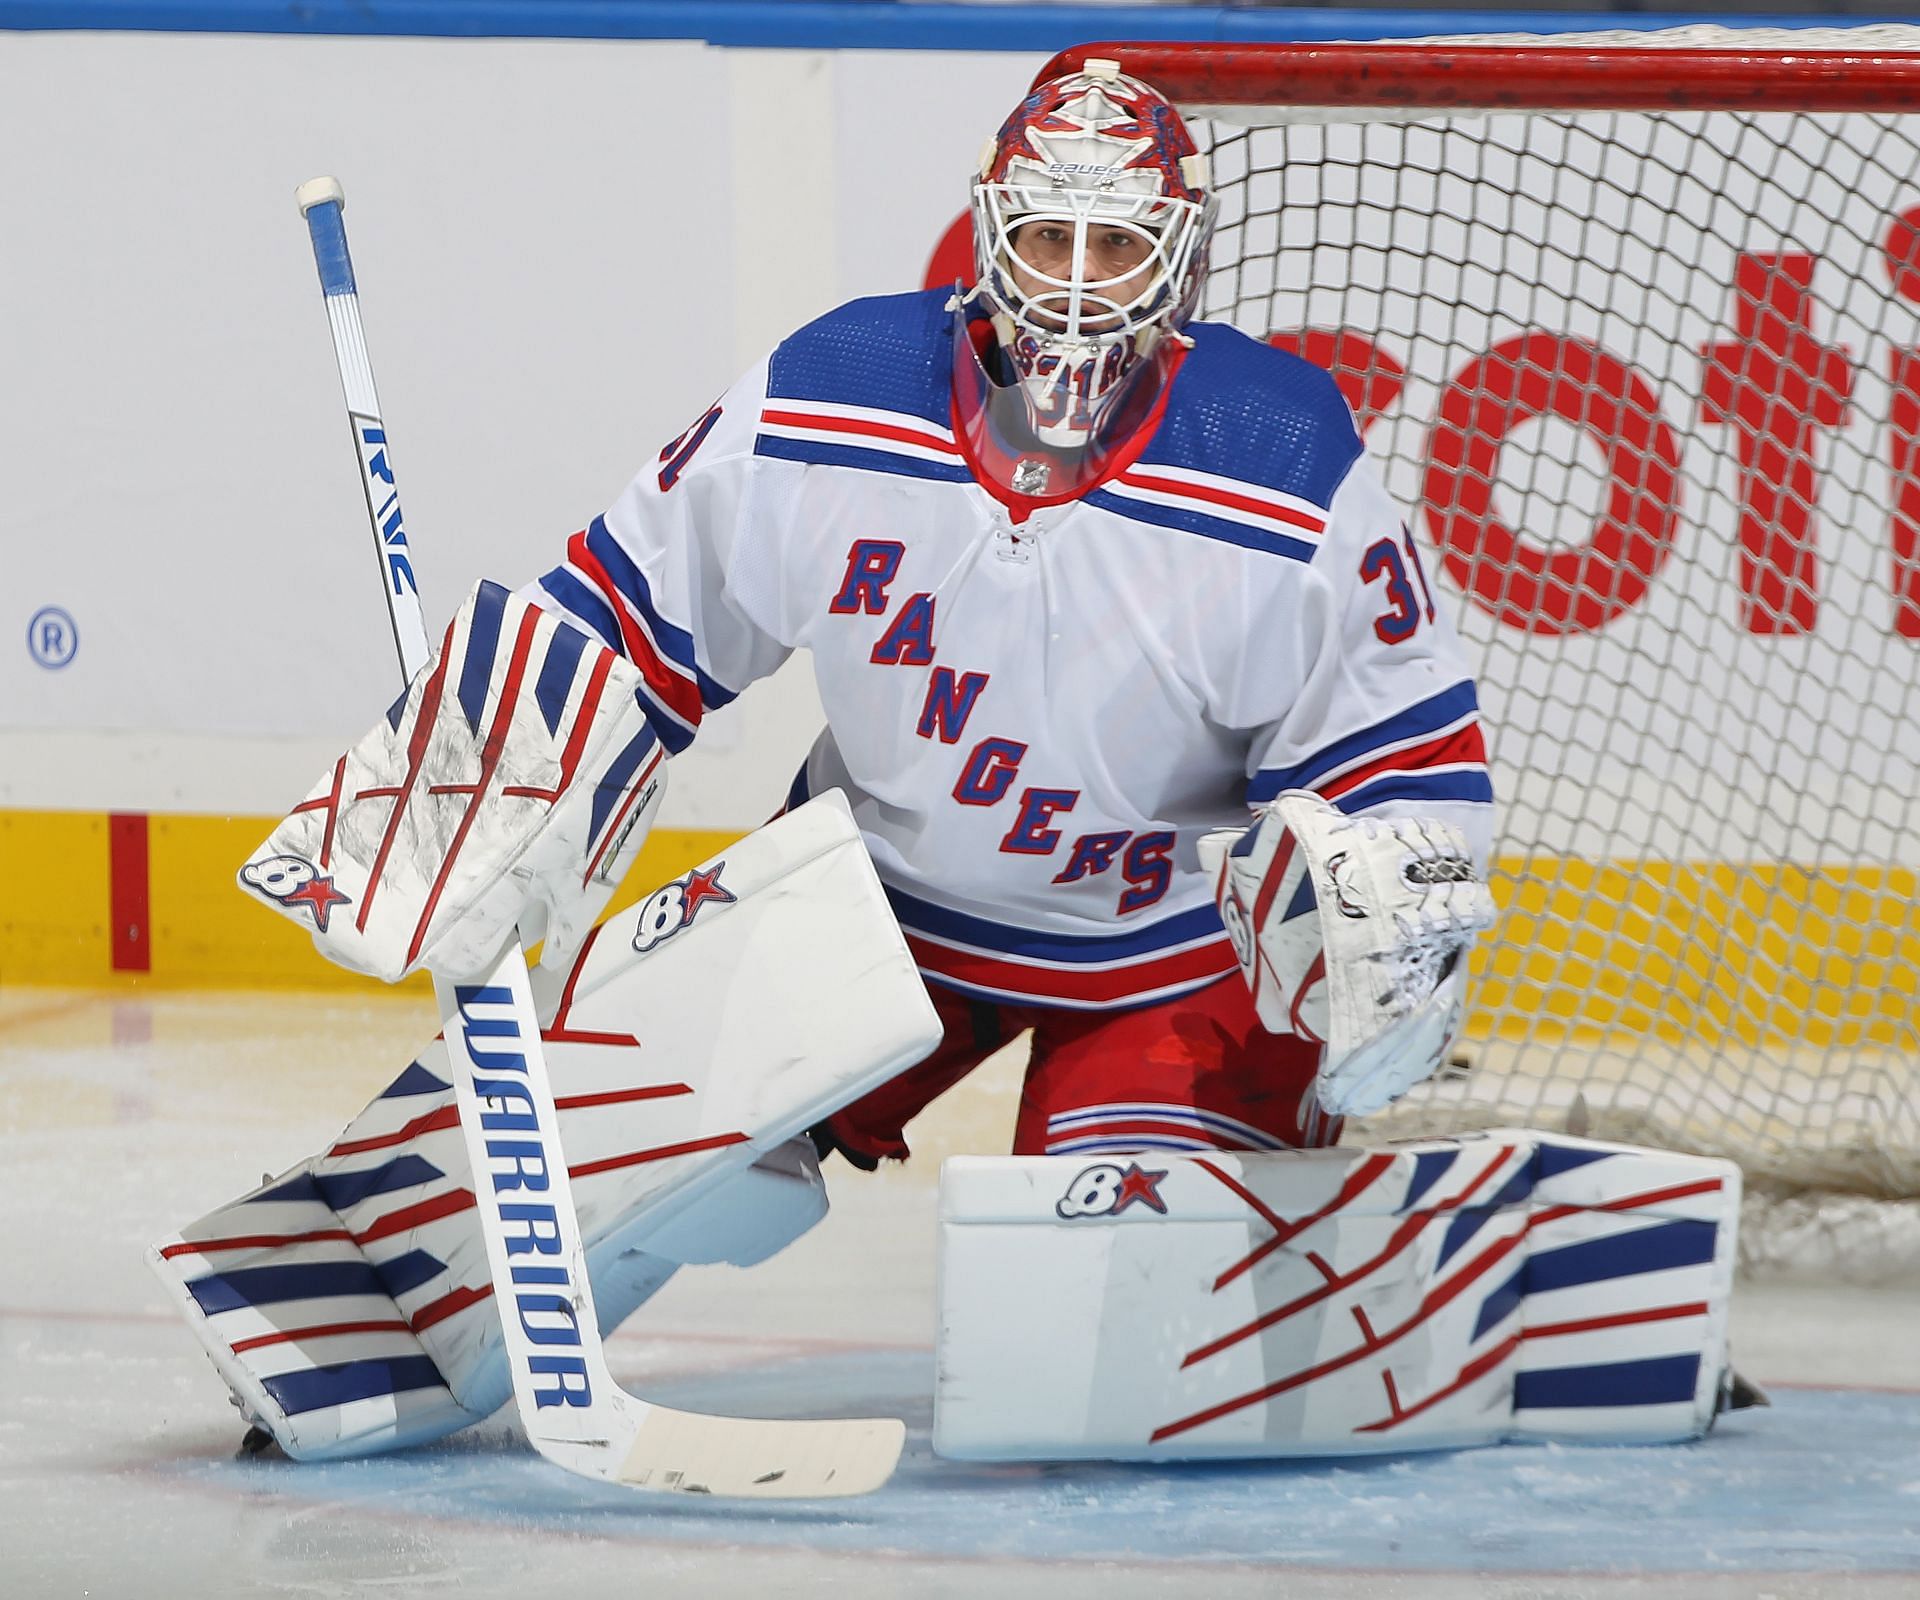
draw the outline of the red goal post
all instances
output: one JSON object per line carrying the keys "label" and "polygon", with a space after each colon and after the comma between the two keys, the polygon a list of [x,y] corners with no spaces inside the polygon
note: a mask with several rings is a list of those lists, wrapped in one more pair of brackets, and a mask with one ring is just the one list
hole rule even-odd
{"label": "red goal post", "polygon": [[1475,1006],[1459,1068],[1358,1133],[1361,1138],[1516,1120],[1734,1156],[1750,1179],[1749,1255],[1869,1275],[1920,1253],[1920,523],[1920,28],[1727,29],[1310,45],[1092,44],[1054,58],[1040,76],[1109,58],[1182,104],[1212,160],[1221,215],[1202,311],[1329,367],[1445,586],[1478,673],[1501,808],[1494,877],[1504,923],[1478,955]]}

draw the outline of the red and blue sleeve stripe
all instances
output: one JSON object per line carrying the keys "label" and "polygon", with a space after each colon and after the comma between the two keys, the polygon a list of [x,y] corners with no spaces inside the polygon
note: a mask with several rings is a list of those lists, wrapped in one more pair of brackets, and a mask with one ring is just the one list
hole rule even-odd
{"label": "red and blue sleeve stripe", "polygon": [[552,599],[638,668],[645,683],[638,700],[666,749],[676,755],[691,743],[705,712],[729,703],[737,696],[700,667],[694,634],[663,617],[645,575],[599,517],[569,541],[567,563],[541,578],[541,586]]}
{"label": "red and blue sleeve stripe", "polygon": [[1246,795],[1249,805],[1263,805],[1289,789],[1315,790],[1347,814],[1392,801],[1441,801],[1490,805],[1494,797],[1474,686],[1465,680],[1378,723],[1333,742],[1297,764],[1258,770],[1249,782]]}

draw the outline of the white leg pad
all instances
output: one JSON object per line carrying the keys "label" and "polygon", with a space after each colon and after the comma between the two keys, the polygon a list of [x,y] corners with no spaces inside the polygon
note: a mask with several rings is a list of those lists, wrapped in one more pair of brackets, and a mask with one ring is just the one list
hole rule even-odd
{"label": "white leg pad", "polygon": [[1712,1423],[1723,1369],[1741,1187],[1733,1163],[1521,1130],[1501,1130],[1458,1139],[1292,1153],[952,1159],[942,1170],[935,1448],[943,1456],[975,1460],[1273,1457],[1450,1448],[1524,1437],[1643,1442],[1697,1438]]}
{"label": "white leg pad", "polygon": [[[825,1194],[804,1129],[927,1054],[941,1029],[843,800],[835,792],[800,807],[602,927],[568,973],[537,976],[545,1046],[602,1332],[610,1332],[684,1262],[761,1261],[825,1215]],[[435,1437],[491,1413],[511,1392],[443,1046],[437,1040],[325,1152],[155,1246],[149,1257],[245,1411],[299,1459],[361,1454]],[[491,1102],[503,1142],[511,1143],[512,1104]]]}

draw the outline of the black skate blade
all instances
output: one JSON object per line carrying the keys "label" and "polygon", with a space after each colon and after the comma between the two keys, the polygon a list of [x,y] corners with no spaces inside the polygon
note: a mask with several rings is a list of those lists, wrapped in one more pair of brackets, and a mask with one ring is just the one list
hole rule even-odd
{"label": "black skate blade", "polygon": [[1760,1407],[1770,1407],[1771,1400],[1760,1387],[1729,1367],[1722,1376],[1714,1412],[1715,1419],[1726,1413]]}
{"label": "black skate blade", "polygon": [[262,1426],[255,1424],[249,1426],[236,1451],[236,1459],[245,1460],[256,1459],[277,1448],[273,1435]]}

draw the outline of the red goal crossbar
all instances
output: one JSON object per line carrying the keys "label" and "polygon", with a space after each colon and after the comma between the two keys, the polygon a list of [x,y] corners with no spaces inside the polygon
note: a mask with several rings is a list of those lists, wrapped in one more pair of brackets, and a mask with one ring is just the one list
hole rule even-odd
{"label": "red goal crossbar", "polygon": [[1312,106],[1599,110],[1920,111],[1920,51],[1612,45],[1408,43],[1248,44],[1101,42],[1075,47],[1055,55],[1036,76],[1035,85],[1081,67],[1089,59],[1109,59],[1183,106]]}

